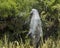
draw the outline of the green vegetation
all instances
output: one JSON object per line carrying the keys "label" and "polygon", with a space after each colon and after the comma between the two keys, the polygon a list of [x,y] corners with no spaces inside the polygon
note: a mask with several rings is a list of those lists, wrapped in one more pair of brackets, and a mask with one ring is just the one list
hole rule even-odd
{"label": "green vegetation", "polygon": [[[27,44],[27,40],[28,39],[30,38],[27,38],[26,37],[27,32],[28,34],[29,28],[29,21],[26,25],[25,22],[26,21],[28,21],[29,20],[30,12],[32,8],[36,8],[39,12],[42,22],[42,24],[44,35],[44,39],[48,38],[44,44],[43,44],[42,48],[46,48],[44,47],[49,48],[59,48],[60,46],[60,0],[0,0],[0,48],[3,48],[4,45],[5,48],[9,48],[7,47],[9,44],[10,48],[13,48],[11,46],[13,45],[12,41],[13,43],[16,39],[19,43],[19,44],[17,48],[33,48],[31,47],[30,47],[29,43],[29,39]],[[21,43],[23,42],[26,42],[25,44]],[[21,40],[22,37],[22,42]],[[20,36],[21,34],[21,38]]]}
{"label": "green vegetation", "polygon": [[[29,41],[25,41],[27,42],[24,44],[21,42],[20,44],[16,41],[17,44],[15,44],[12,42],[9,43],[9,46],[5,45],[4,46],[2,45],[1,44],[0,48],[33,48],[33,46],[30,46]],[[47,38],[49,39],[45,41],[45,44],[44,42],[41,48],[60,48],[60,40],[59,39],[55,41],[54,42],[51,38]],[[39,45],[39,47],[40,47],[40,46]]]}

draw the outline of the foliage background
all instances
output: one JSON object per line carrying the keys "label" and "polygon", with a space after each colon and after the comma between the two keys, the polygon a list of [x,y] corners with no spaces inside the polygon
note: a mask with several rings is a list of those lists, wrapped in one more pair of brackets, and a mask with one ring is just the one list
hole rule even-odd
{"label": "foliage background", "polygon": [[48,39],[47,38],[52,36],[53,40],[54,39],[60,38],[60,0],[0,0],[0,39],[5,42],[5,34],[6,36],[7,41],[13,41],[18,40],[20,43],[21,38],[20,40],[21,37],[24,43],[26,41],[24,41],[26,38],[26,34],[28,33],[29,29],[29,21],[26,25],[25,22],[27,22],[29,20],[30,12],[32,8],[36,8],[39,12],[42,22],[42,24],[44,35],[44,39]]}

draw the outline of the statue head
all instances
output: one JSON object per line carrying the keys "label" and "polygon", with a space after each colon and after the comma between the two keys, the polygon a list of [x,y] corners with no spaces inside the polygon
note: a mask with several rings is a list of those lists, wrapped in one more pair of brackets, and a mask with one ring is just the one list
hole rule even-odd
{"label": "statue head", "polygon": [[31,15],[36,14],[38,14],[38,10],[36,9],[32,9],[30,13]]}

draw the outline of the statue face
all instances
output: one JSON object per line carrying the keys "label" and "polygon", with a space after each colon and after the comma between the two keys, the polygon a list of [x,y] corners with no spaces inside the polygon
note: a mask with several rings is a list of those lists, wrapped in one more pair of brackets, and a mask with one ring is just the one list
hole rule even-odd
{"label": "statue face", "polygon": [[36,9],[32,9],[30,13],[32,14],[33,13],[37,11]]}
{"label": "statue face", "polygon": [[32,9],[30,13],[30,19],[34,13],[36,9]]}
{"label": "statue face", "polygon": [[37,14],[39,12],[35,9],[32,9],[30,13],[30,15]]}

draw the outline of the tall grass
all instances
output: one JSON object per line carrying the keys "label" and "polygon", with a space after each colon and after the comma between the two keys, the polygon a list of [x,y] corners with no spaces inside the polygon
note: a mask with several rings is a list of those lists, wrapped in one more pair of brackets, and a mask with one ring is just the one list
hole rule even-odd
{"label": "tall grass", "polygon": [[[0,48],[33,48],[33,46],[30,46],[29,41],[28,39],[24,45],[22,41],[19,45],[19,42],[15,41],[13,44],[13,42],[9,42],[9,47],[5,45],[3,45],[1,39],[0,42]],[[46,40],[45,39],[45,44],[44,42],[41,48],[60,48],[60,40],[58,38],[55,42],[53,39],[49,38]],[[40,48],[40,47],[39,46],[39,48]]]}

